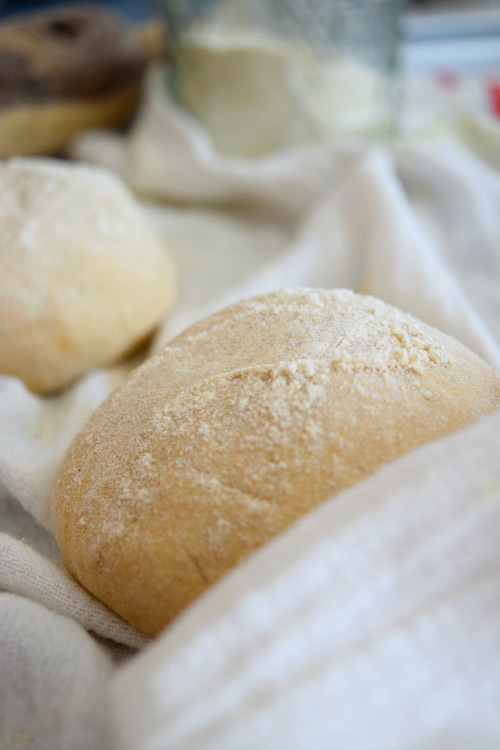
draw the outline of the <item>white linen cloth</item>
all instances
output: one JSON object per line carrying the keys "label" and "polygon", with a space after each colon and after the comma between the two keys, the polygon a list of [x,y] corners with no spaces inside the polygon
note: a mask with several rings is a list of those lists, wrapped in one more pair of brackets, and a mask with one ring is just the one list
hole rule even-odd
{"label": "white linen cloth", "polygon": [[[58,397],[35,397],[17,379],[0,375],[0,587],[0,706],[0,747],[77,748],[152,750],[158,748],[364,748],[499,747],[500,737],[500,583],[500,441],[500,416],[494,416],[460,433],[414,452],[325,504],[213,588],[153,644],[122,667],[118,663],[146,640],[74,583],[63,570],[51,529],[48,499],[53,475],[75,432],[130,368],[126,365],[90,374]],[[323,143],[254,160],[223,158],[215,153],[201,127],[167,100],[160,71],[152,71],[139,118],[127,139],[103,133],[86,135],[75,145],[72,155],[109,164],[145,199],[161,201],[162,205],[145,204],[145,211],[170,246],[178,262],[180,285],[178,309],[158,334],[155,347],[204,314],[239,298],[286,286],[350,287],[379,297],[452,334],[500,370],[500,130],[487,121],[477,123],[466,150],[460,143],[460,129],[431,141],[393,147]],[[114,719],[112,726],[105,696],[111,696]]]}

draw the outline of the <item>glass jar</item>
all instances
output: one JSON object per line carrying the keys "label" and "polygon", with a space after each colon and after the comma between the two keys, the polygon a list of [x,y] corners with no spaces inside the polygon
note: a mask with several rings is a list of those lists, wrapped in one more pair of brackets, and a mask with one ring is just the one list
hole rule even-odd
{"label": "glass jar", "polygon": [[206,127],[218,152],[232,156],[255,157],[286,147],[292,147],[331,137],[388,138],[397,130],[399,110],[399,89],[398,51],[403,0],[163,0],[168,45],[172,62],[168,79],[171,92]]}

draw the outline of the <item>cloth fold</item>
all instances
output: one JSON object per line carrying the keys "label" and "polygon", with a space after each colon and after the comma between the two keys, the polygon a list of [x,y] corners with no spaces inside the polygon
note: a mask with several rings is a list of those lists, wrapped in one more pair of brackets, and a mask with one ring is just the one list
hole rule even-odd
{"label": "cloth fold", "polygon": [[95,643],[79,625],[72,620],[53,613],[35,602],[7,593],[0,593],[1,641],[0,701],[1,713],[0,747],[7,749],[32,748],[39,750],[89,750],[106,750],[112,746],[111,730],[108,719],[110,709],[109,684],[114,668],[112,660],[103,647]]}
{"label": "cloth fold", "polygon": [[[158,748],[311,747],[407,748],[499,746],[500,730],[492,706],[499,698],[498,648],[500,617],[494,592],[500,579],[495,541],[498,537],[498,416],[410,455],[319,509],[213,589],[151,646],[124,668],[109,662],[111,651],[81,629],[138,648],[144,639],[66,577],[51,532],[50,487],[63,453],[93,410],[126,376],[135,362],[89,374],[65,392],[49,398],[33,395],[17,379],[0,375],[0,534],[1,584],[9,609],[41,626],[10,633],[12,618],[0,619],[0,660],[9,666],[0,676],[1,691],[24,651],[30,666],[25,678],[40,697],[36,711],[52,710],[41,689],[45,681],[71,679],[89,689],[84,663],[73,657],[81,642],[103,666],[96,673],[100,694],[113,682],[116,747],[138,750]],[[458,136],[390,146],[327,142],[251,160],[220,157],[199,125],[167,99],[160,70],[151,71],[141,112],[128,137],[90,132],[73,145],[72,156],[108,165],[126,179],[143,199],[146,215],[177,259],[180,286],[178,307],[156,335],[151,351],[157,350],[188,324],[232,301],[286,286],[348,287],[378,296],[459,339],[500,370],[500,130],[492,126],[466,129],[467,149]],[[8,742],[14,726],[30,725],[31,703],[18,692],[16,701],[0,702],[0,746]],[[108,713],[100,711],[86,745],[106,750],[111,739]],[[49,621],[71,623],[60,628],[57,670],[45,668],[51,645]],[[87,721],[88,714],[74,702],[64,728],[67,738]],[[63,732],[61,717],[51,726],[55,737]],[[42,740],[24,745],[44,749]]]}
{"label": "cloth fold", "polygon": [[28,546],[6,534],[0,534],[0,589],[44,604],[53,611],[79,621],[84,627],[100,636],[133,648],[139,648],[147,643],[147,639],[112,613],[74,581],[71,577],[52,562]]}

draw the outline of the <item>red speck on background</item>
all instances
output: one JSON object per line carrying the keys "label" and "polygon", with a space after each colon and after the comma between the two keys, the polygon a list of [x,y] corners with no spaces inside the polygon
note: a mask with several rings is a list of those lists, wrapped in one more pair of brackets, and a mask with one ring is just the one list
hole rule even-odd
{"label": "red speck on background", "polygon": [[487,85],[487,89],[491,111],[496,117],[500,118],[500,83],[495,81],[488,83]]}

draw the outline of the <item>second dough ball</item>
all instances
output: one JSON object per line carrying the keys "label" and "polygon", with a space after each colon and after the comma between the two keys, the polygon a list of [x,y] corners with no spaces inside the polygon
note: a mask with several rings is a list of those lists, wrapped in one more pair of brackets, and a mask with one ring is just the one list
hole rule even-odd
{"label": "second dough ball", "polygon": [[49,392],[61,388],[91,369],[112,363],[130,351],[151,333],[170,308],[173,298],[173,272],[171,260],[143,216],[131,193],[119,179],[104,169],[44,159],[14,158],[0,164],[0,373],[15,375],[34,391]]}

